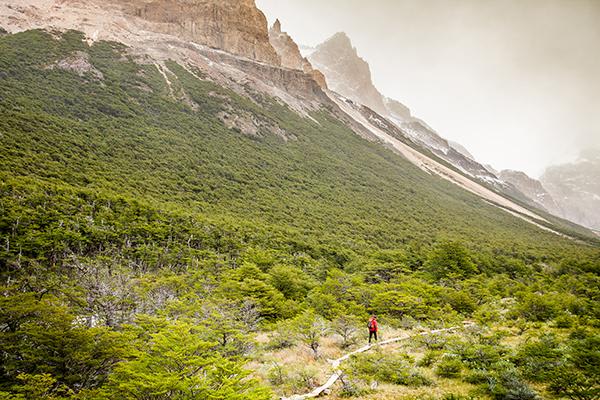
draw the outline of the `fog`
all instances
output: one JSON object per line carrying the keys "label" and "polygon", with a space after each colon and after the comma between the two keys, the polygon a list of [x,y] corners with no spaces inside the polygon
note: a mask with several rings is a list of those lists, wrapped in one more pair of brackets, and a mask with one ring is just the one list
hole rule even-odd
{"label": "fog", "polygon": [[444,137],[461,143],[481,162],[492,164],[497,169],[519,169],[537,178],[546,166],[574,160],[582,149],[600,146],[600,1],[592,0],[371,0],[256,0],[257,5],[271,21],[279,17],[283,28],[299,43],[314,46],[339,31],[345,31],[362,57],[370,63],[374,83],[383,94],[403,102]]}

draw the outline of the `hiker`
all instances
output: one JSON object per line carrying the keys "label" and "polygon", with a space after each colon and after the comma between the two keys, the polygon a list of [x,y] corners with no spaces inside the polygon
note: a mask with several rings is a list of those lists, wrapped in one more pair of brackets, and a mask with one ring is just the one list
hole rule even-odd
{"label": "hiker", "polygon": [[369,334],[369,345],[371,342],[371,338],[372,340],[373,336],[376,342],[378,340],[377,336],[378,328],[377,320],[375,315],[372,315],[369,320],[368,324]]}

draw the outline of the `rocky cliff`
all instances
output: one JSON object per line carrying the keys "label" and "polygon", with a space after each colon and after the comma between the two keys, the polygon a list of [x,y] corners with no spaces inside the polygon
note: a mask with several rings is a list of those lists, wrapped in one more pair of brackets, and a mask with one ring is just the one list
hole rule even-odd
{"label": "rocky cliff", "polygon": [[408,107],[396,100],[386,97],[384,99],[384,103],[389,113],[391,118],[402,121],[408,121],[412,119],[411,111]]}
{"label": "rocky cliff", "polygon": [[504,170],[499,173],[500,179],[515,186],[519,191],[525,195],[537,205],[542,208],[551,213],[558,216],[562,216],[562,213],[558,205],[550,193],[546,189],[541,182],[528,176],[525,172],[510,170]]}
{"label": "rocky cliff", "polygon": [[383,115],[388,115],[388,111],[384,103],[382,94],[377,90],[372,81],[370,68],[367,62],[359,56],[345,32],[340,32],[318,46],[314,52],[307,57],[311,63],[325,75],[329,88],[345,97],[364,105]]}
{"label": "rocky cliff", "polygon": [[273,65],[280,65],[279,57],[269,41],[267,21],[265,16],[256,6],[254,0],[116,0],[116,2],[124,4],[128,13],[158,24],[157,26],[162,32],[211,47],[221,49],[228,52]]}
{"label": "rocky cliff", "polygon": [[540,178],[543,185],[554,198],[561,210],[563,217],[579,224],[595,229],[600,231],[600,150],[584,152],[579,159],[573,163],[549,167]]}
{"label": "rocky cliff", "polygon": [[269,39],[272,45],[275,49],[281,60],[281,65],[284,67],[302,71],[309,75],[323,88],[327,88],[326,80],[323,74],[319,71],[313,68],[313,67],[308,59],[302,56],[298,46],[288,33],[282,31],[280,21],[277,19],[269,31]]}

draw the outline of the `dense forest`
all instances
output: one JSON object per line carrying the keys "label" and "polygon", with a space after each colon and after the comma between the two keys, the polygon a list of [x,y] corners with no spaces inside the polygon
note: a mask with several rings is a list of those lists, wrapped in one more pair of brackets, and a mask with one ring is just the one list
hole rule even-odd
{"label": "dense forest", "polygon": [[[240,96],[171,61],[165,64],[172,75],[170,87],[154,63],[132,56],[124,45],[108,42],[85,43],[81,32],[28,32],[0,35],[0,291],[0,399],[269,399],[308,391],[323,380],[328,359],[364,343],[367,315],[377,313],[384,335],[462,324],[466,320],[476,323],[458,331],[411,340],[388,351],[382,349],[352,357],[331,397],[465,399],[600,398],[600,241],[591,234],[554,219],[559,236],[519,219],[442,179],[427,174],[388,149],[360,138],[325,108],[305,118],[273,99],[257,93],[250,98]],[[218,114],[231,111],[251,115],[266,127],[278,126],[287,139],[266,129],[253,136],[225,126]],[[65,68],[61,61],[86,56],[93,68],[83,73]]]}

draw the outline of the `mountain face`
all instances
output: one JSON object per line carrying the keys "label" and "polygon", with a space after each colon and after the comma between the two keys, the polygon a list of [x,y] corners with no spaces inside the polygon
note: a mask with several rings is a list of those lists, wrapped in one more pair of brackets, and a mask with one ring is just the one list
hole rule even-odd
{"label": "mountain face", "polygon": [[312,76],[315,81],[323,88],[327,88],[326,80],[323,74],[319,71],[313,68],[308,59],[302,56],[298,46],[289,35],[281,30],[281,22],[277,19],[274,24],[269,30],[269,40],[275,49],[281,60],[281,65],[284,67],[302,71]]}
{"label": "mountain face", "polygon": [[[418,166],[478,195],[495,204],[499,203],[526,219],[544,220],[505,197],[524,198],[515,188],[500,181],[483,166],[456,150],[423,121],[411,116],[408,108],[396,101],[384,98],[372,84],[368,63],[360,59],[346,34],[338,34],[318,47],[310,57],[332,65],[319,64],[325,67],[327,81],[332,80],[347,101],[341,100],[335,90],[327,90],[319,72],[301,56],[297,45],[281,28],[278,22],[268,32],[265,18],[252,1],[230,2],[167,0],[163,1],[117,0],[102,3],[98,0],[47,0],[42,3],[35,0],[22,0],[17,7],[11,1],[0,1],[0,24],[12,33],[34,28],[63,30],[75,29],[83,31],[88,45],[105,39],[127,45],[129,56],[138,62],[154,66],[166,84],[171,98],[198,110],[202,108],[202,101],[196,100],[186,91],[172,69],[172,61],[176,62],[198,79],[207,79],[255,102],[262,102],[265,96],[285,105],[306,118],[312,118],[311,113],[326,110],[363,138],[386,145],[397,140],[412,148],[408,152],[392,146],[393,150]],[[286,129],[271,118],[225,104],[216,116],[224,125],[251,137],[262,138],[269,135],[275,135],[287,141],[298,139],[293,129]],[[49,68],[72,70],[83,76],[88,71],[98,70],[89,61],[89,55],[84,50],[53,63]],[[361,100],[351,107],[348,93]],[[350,94],[347,90],[348,83],[359,82]]]}
{"label": "mountain face", "polygon": [[352,45],[351,41],[345,33],[340,32],[318,46],[308,57],[311,63],[325,75],[329,87],[334,91],[352,100],[365,105],[382,115],[387,115],[387,110],[382,96],[372,83],[370,68],[367,62],[358,56],[357,50]]}
{"label": "mountain face", "polygon": [[[463,155],[468,158],[475,160],[475,158],[464,146],[457,142],[448,140],[448,142],[450,146]],[[492,172],[493,174],[493,171],[489,171]]]}
{"label": "mountain face", "polygon": [[255,0],[111,0],[125,6],[127,12],[141,18],[158,24],[159,31],[164,33],[226,51],[235,54],[274,65],[279,65],[279,57],[269,42],[267,31],[267,21],[264,15],[255,5]]}
{"label": "mountain face", "polygon": [[504,191],[508,188],[490,171],[460,150],[453,146],[424,122],[412,115],[410,109],[398,101],[383,96],[373,84],[369,64],[360,57],[346,34],[342,32],[335,35],[315,48],[308,56],[309,60],[323,72],[331,89],[345,97],[359,104],[363,104],[379,114],[380,118],[387,118],[400,128],[403,135],[471,177],[485,184],[494,186],[496,190]]}
{"label": "mountain face", "polygon": [[600,231],[600,151],[592,150],[582,154],[578,160],[573,163],[549,167],[540,178],[541,182],[556,201],[563,217],[579,224],[595,229]]}
{"label": "mountain face", "polygon": [[552,196],[546,189],[541,182],[528,176],[525,172],[510,170],[502,170],[499,175],[500,179],[515,186],[519,191],[525,195],[535,203],[550,213],[559,216],[563,216],[561,209]]}

